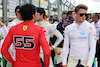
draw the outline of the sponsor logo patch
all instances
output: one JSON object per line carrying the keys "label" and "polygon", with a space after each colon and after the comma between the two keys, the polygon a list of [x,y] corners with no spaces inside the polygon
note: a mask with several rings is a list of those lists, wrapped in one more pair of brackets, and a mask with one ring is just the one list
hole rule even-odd
{"label": "sponsor logo patch", "polygon": [[65,29],[68,30],[68,29],[69,28]]}
{"label": "sponsor logo patch", "polygon": [[80,32],[81,36],[84,35],[85,35],[86,32]]}
{"label": "sponsor logo patch", "polygon": [[88,28],[91,30],[92,30],[92,27]]}
{"label": "sponsor logo patch", "polygon": [[26,31],[27,30],[27,26],[25,26],[27,25],[23,26],[23,31]]}

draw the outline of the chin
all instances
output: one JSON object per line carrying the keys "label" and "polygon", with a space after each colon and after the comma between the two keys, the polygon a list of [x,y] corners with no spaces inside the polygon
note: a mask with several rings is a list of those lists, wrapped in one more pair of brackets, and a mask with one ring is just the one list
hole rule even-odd
{"label": "chin", "polygon": [[80,21],[83,22],[84,22],[84,20]]}

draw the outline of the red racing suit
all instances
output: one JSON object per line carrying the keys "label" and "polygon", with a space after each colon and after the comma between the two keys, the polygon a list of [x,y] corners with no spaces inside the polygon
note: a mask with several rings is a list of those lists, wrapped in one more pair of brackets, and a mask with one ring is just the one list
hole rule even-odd
{"label": "red racing suit", "polygon": [[[6,37],[2,46],[1,51],[1,52],[7,60],[11,63],[13,67],[42,67],[40,61],[40,56],[39,58],[40,50],[40,46],[42,46],[44,55],[44,67],[49,67],[49,61],[51,53],[50,50],[47,40],[46,36],[47,36],[45,29],[42,27],[40,27],[34,24],[34,22],[30,21],[24,21],[24,22],[14,26],[9,30],[9,32]],[[15,58],[16,60],[13,59],[8,51],[9,47],[10,47],[11,43],[13,43],[15,47],[16,53],[15,55],[17,56]]]}

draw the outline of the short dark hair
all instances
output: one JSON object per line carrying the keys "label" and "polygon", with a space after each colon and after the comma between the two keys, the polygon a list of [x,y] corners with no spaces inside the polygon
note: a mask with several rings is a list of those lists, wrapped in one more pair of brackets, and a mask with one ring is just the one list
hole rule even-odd
{"label": "short dark hair", "polygon": [[67,15],[72,15],[72,12],[75,12],[73,11],[69,11],[68,10]]}
{"label": "short dark hair", "polygon": [[99,20],[99,13],[94,13],[93,14],[96,18],[97,16]]}
{"label": "short dark hair", "polygon": [[22,20],[25,20],[23,21],[28,20],[29,20],[33,19],[33,15],[32,17],[33,13],[35,16],[36,8],[34,5],[30,4],[26,4],[21,7],[21,12]]}
{"label": "short dark hair", "polygon": [[43,8],[37,7],[37,12],[41,14],[39,15],[43,14],[43,18],[44,18],[46,14],[45,15],[45,10]]}
{"label": "short dark hair", "polygon": [[80,10],[78,9],[83,9],[88,10],[88,7],[87,6],[83,4],[79,4],[79,5],[75,7],[75,11],[76,13]]}
{"label": "short dark hair", "polygon": [[65,11],[62,11],[62,14],[66,14],[67,16],[67,11],[63,10]]}
{"label": "short dark hair", "polygon": [[21,13],[20,12],[22,5],[19,5],[15,7],[15,13],[17,12]]}

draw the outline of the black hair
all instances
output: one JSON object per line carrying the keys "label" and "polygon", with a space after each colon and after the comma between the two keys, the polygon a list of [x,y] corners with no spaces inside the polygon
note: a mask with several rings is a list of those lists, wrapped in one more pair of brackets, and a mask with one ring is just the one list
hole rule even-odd
{"label": "black hair", "polygon": [[75,11],[69,11],[68,10],[67,15],[73,15],[71,14]]}
{"label": "black hair", "polygon": [[37,12],[41,14],[39,15],[43,14],[43,18],[44,18],[46,14],[45,15],[45,10],[43,8],[37,7]]}
{"label": "black hair", "polygon": [[16,13],[17,12],[21,13],[20,12],[22,5],[18,5],[17,7],[16,5],[15,12]]}
{"label": "black hair", "polygon": [[62,14],[66,14],[67,16],[67,11],[63,10],[65,11],[62,11]]}
{"label": "black hair", "polygon": [[34,5],[30,4],[26,4],[21,7],[21,12],[22,20],[25,20],[23,21],[28,20],[34,19],[33,18],[33,13],[35,16],[36,8]]}
{"label": "black hair", "polygon": [[94,15],[96,18],[97,16],[99,20],[99,13],[94,13]]}

